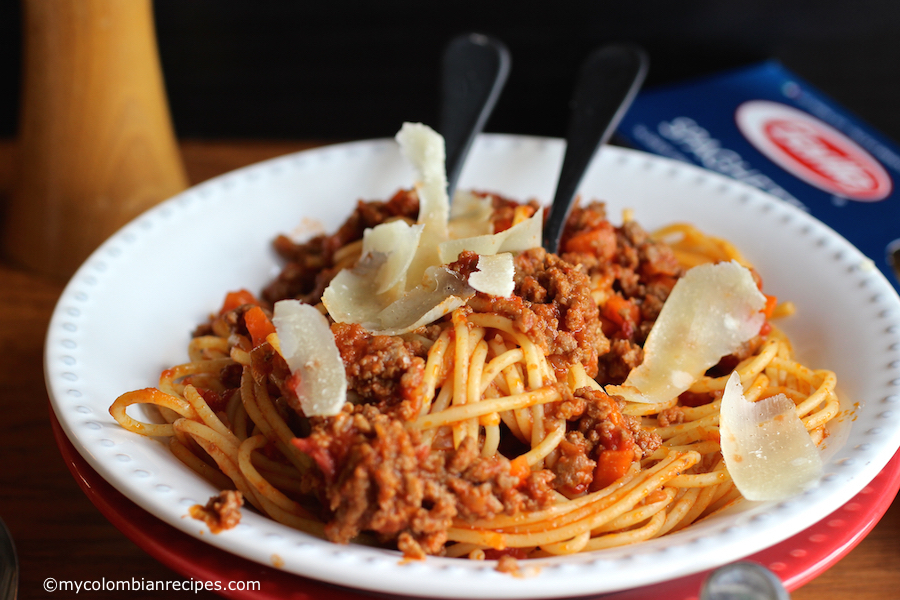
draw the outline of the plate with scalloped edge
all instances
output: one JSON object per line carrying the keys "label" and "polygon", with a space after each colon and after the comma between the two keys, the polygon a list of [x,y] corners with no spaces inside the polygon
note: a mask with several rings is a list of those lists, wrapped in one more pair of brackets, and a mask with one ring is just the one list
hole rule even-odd
{"label": "plate with scalloped edge", "polygon": [[[826,473],[818,487],[784,502],[746,502],[663,538],[620,548],[526,562],[522,578],[499,573],[493,562],[430,557],[423,561],[403,561],[398,551],[324,542],[246,510],[239,526],[213,536],[186,514],[191,505],[204,502],[217,491],[174,458],[162,443],[127,432],[109,416],[108,407],[122,392],[154,385],[163,369],[185,361],[190,332],[220,305],[224,293],[237,288],[260,289],[281,268],[270,243],[280,232],[298,236],[336,229],[359,199],[384,199],[414,182],[414,174],[392,140],[367,140],[304,151],[245,167],[198,185],[144,213],[107,240],[74,275],[61,296],[48,328],[44,367],[53,409],[66,435],[92,468],[129,499],[175,528],[238,556],[303,576],[374,592],[440,598],[558,598],[630,589],[702,571],[754,554],[807,528],[843,505],[871,481],[900,447],[900,430],[893,421],[900,406],[900,298],[872,262],[834,231],[803,212],[756,189],[693,166],[631,150],[607,146],[597,156],[579,188],[583,197],[605,201],[612,221],[627,208],[647,230],[682,220],[733,242],[763,275],[767,292],[796,303],[798,313],[781,324],[805,365],[836,371],[842,407],[822,450]],[[517,200],[550,200],[565,144],[559,139],[485,133],[477,139],[460,181],[460,187],[499,193]]]}

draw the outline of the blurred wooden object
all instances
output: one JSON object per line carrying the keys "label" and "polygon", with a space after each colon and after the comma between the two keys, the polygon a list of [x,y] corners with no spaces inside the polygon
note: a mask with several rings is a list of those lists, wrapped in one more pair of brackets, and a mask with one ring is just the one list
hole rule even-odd
{"label": "blurred wooden object", "polygon": [[172,125],[159,62],[151,0],[23,0],[25,45],[23,92],[19,136],[20,149],[17,176],[7,215],[3,246],[8,258],[30,269],[58,278],[67,278],[100,243],[133,217],[186,187],[187,180]]}

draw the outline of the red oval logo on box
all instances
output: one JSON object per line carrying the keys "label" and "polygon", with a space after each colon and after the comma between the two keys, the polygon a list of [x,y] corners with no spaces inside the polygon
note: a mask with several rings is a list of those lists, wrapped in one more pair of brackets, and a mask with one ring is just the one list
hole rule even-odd
{"label": "red oval logo on box", "polygon": [[750,143],[775,163],[800,179],[822,190],[847,199],[872,202],[886,198],[892,192],[892,180],[882,165],[863,148],[836,129],[807,113],[777,102],[757,100],[746,102],[739,106],[735,115],[737,126]]}

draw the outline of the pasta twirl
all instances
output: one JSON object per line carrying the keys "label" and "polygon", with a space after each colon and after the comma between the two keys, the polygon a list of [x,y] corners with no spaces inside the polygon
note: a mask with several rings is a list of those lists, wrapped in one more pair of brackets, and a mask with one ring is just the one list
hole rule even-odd
{"label": "pasta twirl", "polygon": [[[772,321],[790,315],[794,306],[768,297],[760,332],[690,385],[687,391],[663,403],[628,402],[605,391],[608,384],[621,384],[643,358],[643,345],[670,292],[688,268],[704,263],[734,260],[752,270],[752,265],[730,245],[686,225],[673,225],[650,237],[628,214],[621,226],[611,225],[600,202],[576,207],[567,225],[559,257],[537,248],[515,253],[515,292],[505,299],[476,291],[452,311],[423,326],[398,335],[378,335],[357,324],[328,321],[347,371],[348,402],[337,416],[308,416],[299,407],[294,382],[269,321],[275,301],[297,297],[329,314],[319,300],[334,274],[359,262],[363,231],[381,222],[416,219],[416,191],[401,191],[389,201],[362,203],[339,231],[299,245],[280,237],[275,245],[287,262],[283,272],[258,296],[245,291],[229,293],[220,311],[199,327],[188,349],[189,362],[164,371],[157,387],[125,393],[113,403],[110,412],[126,430],[169,440],[174,456],[225,492],[214,501],[191,512],[217,528],[233,524],[239,501],[286,525],[333,541],[391,545],[412,559],[434,554],[477,559],[526,558],[590,551],[639,542],[682,529],[742,499],[724,463],[720,445],[719,408],[728,377],[737,372],[749,401],[785,393],[816,444],[827,436],[827,423],[839,413],[835,373],[806,367],[794,358],[790,342]],[[491,205],[490,227],[497,232],[533,216],[538,206],[482,194]],[[476,270],[477,254],[464,252],[445,268],[463,279]],[[154,405],[162,416],[159,423],[142,423],[125,413],[132,404]]]}

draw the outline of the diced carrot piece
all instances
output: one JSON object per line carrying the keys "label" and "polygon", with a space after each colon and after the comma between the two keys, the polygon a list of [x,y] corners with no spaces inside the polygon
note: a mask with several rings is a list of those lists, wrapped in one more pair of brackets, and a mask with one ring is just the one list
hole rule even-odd
{"label": "diced carrot piece", "polygon": [[531,473],[531,469],[527,461],[522,455],[513,459],[510,463],[510,474],[515,477],[516,477],[521,481],[525,481]]}
{"label": "diced carrot piece", "polygon": [[567,240],[565,244],[565,252],[593,254],[597,253],[597,248],[599,244],[607,234],[602,229],[591,229],[577,233]]}
{"label": "diced carrot piece", "polygon": [[592,254],[603,260],[611,259],[615,255],[617,246],[617,237],[615,229],[609,222],[604,220],[595,223],[589,228],[575,233],[565,241],[563,248],[565,252]]}
{"label": "diced carrot piece", "polygon": [[637,325],[640,320],[640,310],[638,306],[628,300],[614,294],[607,299],[602,309],[602,315],[615,324],[626,338],[631,338],[635,331]]}
{"label": "diced carrot piece", "polygon": [[777,305],[777,297],[772,295],[764,294],[766,300],[766,304],[762,310],[767,320],[770,319]]}
{"label": "diced carrot piece", "polygon": [[621,449],[603,450],[599,455],[593,481],[591,485],[591,491],[596,491],[606,487],[625,475],[634,459],[634,451],[631,447]]}
{"label": "diced carrot piece", "polygon": [[245,289],[229,292],[226,296],[221,308],[219,314],[222,315],[243,305],[248,304],[259,305],[260,303],[258,299],[249,291]]}
{"label": "diced carrot piece", "polygon": [[244,321],[248,331],[250,334],[253,347],[255,348],[265,342],[268,335],[275,332],[274,324],[259,306],[255,306],[244,312]]}

